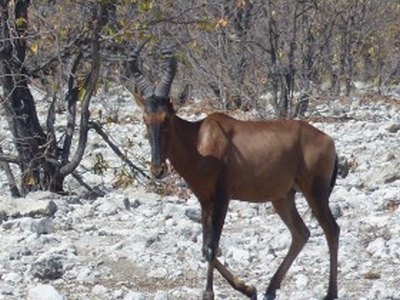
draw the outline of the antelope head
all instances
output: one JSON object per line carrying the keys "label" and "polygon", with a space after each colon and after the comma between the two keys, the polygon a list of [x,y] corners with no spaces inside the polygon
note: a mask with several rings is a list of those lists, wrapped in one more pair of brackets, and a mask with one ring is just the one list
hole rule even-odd
{"label": "antelope head", "polygon": [[156,178],[160,178],[167,172],[166,156],[168,144],[167,138],[168,132],[168,127],[174,114],[174,110],[169,96],[172,83],[176,72],[177,63],[172,47],[166,47],[161,50],[161,54],[163,59],[162,66],[162,72],[160,82],[155,86],[144,76],[138,66],[138,57],[144,45],[144,43],[133,52],[130,61],[130,68],[133,75],[138,92],[134,98],[143,109],[144,119],[147,129],[151,147],[151,173]]}

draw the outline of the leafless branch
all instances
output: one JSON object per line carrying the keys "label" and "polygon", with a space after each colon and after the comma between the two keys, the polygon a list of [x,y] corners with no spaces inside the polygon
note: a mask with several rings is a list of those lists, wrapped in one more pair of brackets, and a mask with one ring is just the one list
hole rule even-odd
{"label": "leafless branch", "polygon": [[60,172],[61,175],[65,176],[73,172],[80,162],[83,156],[86,146],[88,133],[89,107],[92,96],[96,88],[97,82],[100,72],[101,59],[100,50],[100,32],[106,23],[107,21],[107,4],[103,3],[93,16],[93,21],[95,25],[93,30],[92,45],[92,53],[91,57],[92,61],[92,68],[85,82],[85,88],[86,92],[82,101],[80,125],[80,131],[78,144],[78,148],[70,162],[61,167]]}
{"label": "leafless branch", "polygon": [[72,175],[74,179],[76,179],[79,183],[80,184],[92,194],[96,195],[101,197],[105,195],[105,193],[104,192],[97,189],[96,190],[94,189],[83,180],[82,176],[75,171],[70,175]]}
{"label": "leafless branch", "polygon": [[75,53],[80,52],[79,47],[87,41],[87,32],[84,31],[61,50],[59,52],[42,64],[34,69],[28,71],[28,75],[33,78],[38,78],[42,76],[48,72],[48,71],[56,61],[59,61],[70,57],[75,54]]}
{"label": "leafless branch", "polygon": [[17,161],[19,160],[15,157],[5,156],[3,153],[2,147],[0,145],[0,168],[1,168],[5,171],[9,186],[12,197],[19,197],[22,195],[21,194],[16,183],[15,178],[9,165],[10,162],[15,163],[19,162]]}
{"label": "leafless branch", "polygon": [[143,170],[132,163],[121,151],[110,139],[106,132],[102,129],[101,125],[97,122],[89,122],[89,126],[95,130],[104,140],[119,158],[129,166],[133,174],[138,175],[140,175],[142,181],[145,180],[149,180],[150,178]]}
{"label": "leafless branch", "polygon": [[69,78],[68,85],[68,90],[66,98],[67,102],[67,115],[66,134],[65,139],[63,145],[63,150],[61,160],[62,164],[66,164],[69,158],[73,135],[75,130],[76,114],[76,105],[78,98],[79,91],[75,84],[75,78],[76,72],[81,60],[83,54],[80,52],[75,59],[73,64]]}

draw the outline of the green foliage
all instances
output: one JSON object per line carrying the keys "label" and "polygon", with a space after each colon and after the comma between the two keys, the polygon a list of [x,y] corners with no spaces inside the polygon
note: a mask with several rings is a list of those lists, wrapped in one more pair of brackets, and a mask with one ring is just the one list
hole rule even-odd
{"label": "green foliage", "polygon": [[100,175],[104,175],[104,174],[109,168],[109,166],[104,157],[102,154],[103,153],[96,153],[95,156],[95,161],[93,166],[93,170],[94,174]]}
{"label": "green foliage", "polygon": [[135,183],[135,179],[129,171],[124,168],[121,168],[116,171],[114,175],[115,175],[115,179],[113,182],[113,188],[120,188],[124,189],[127,188]]}
{"label": "green foliage", "polygon": [[151,11],[153,8],[153,1],[151,0],[142,0],[140,1],[139,2],[138,7],[140,12],[145,12],[143,13]]}

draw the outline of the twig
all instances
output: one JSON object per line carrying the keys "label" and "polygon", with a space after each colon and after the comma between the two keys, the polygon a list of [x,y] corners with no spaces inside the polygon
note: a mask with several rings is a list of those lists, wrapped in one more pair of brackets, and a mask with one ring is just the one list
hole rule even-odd
{"label": "twig", "polygon": [[66,134],[63,146],[63,150],[61,158],[62,163],[65,164],[67,163],[70,155],[73,135],[75,130],[76,114],[76,104],[78,99],[79,91],[78,87],[74,87],[75,78],[76,72],[81,60],[83,53],[79,52],[73,63],[71,71],[68,82],[68,90],[66,98],[67,106],[67,115]]}
{"label": "twig", "polygon": [[89,109],[92,96],[96,89],[98,79],[100,75],[101,56],[100,51],[100,37],[102,28],[106,25],[107,19],[106,14],[107,6],[106,2],[101,4],[100,4],[94,12],[92,22],[94,24],[92,40],[92,51],[91,56],[92,64],[91,69],[86,78],[84,86],[85,90],[81,105],[80,124],[80,129],[78,141],[78,146],[71,160],[60,168],[60,173],[62,176],[66,176],[74,171],[81,161],[86,147],[88,134],[88,121],[90,113]]}
{"label": "twig", "polygon": [[114,152],[117,156],[121,158],[122,161],[126,163],[134,174],[139,174],[147,180],[151,179],[150,178],[144,171],[132,163],[121,151],[110,139],[109,137],[104,131],[101,126],[98,122],[90,121],[89,123],[89,127],[94,129],[104,140]]}
{"label": "twig", "polygon": [[17,157],[8,155],[5,155],[1,149],[1,146],[0,149],[0,163],[10,163],[19,164],[20,162],[20,161]]}
{"label": "twig", "polygon": [[71,174],[80,184],[92,194],[94,194],[98,196],[102,197],[106,194],[104,192],[98,189],[96,190],[91,187],[83,180],[82,176],[75,171],[74,170]]}
{"label": "twig", "polygon": [[16,198],[21,197],[21,194],[15,181],[15,178],[9,165],[9,162],[17,163],[18,159],[16,158],[12,161],[7,161],[2,159],[3,157],[10,158],[9,156],[5,156],[4,157],[2,148],[0,145],[0,168],[1,168],[5,171],[9,186],[11,194],[12,197]]}

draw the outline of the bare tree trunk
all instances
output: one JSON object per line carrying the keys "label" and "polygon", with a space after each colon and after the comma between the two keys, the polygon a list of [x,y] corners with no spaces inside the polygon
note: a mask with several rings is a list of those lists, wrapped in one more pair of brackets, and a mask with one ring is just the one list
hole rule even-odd
{"label": "bare tree trunk", "polygon": [[[78,93],[78,89],[74,84],[74,80],[70,78],[69,87],[67,132],[62,150],[58,148],[54,127],[55,115],[55,96],[48,112],[46,128],[46,133],[39,122],[34,100],[30,91],[28,73],[24,64],[27,45],[25,40],[28,26],[28,14],[29,0],[16,0],[14,6],[9,1],[1,0],[1,39],[3,43],[0,48],[0,74],[4,95],[2,103],[13,137],[18,156],[18,163],[21,173],[21,191],[22,195],[35,190],[50,190],[56,192],[62,192],[65,177],[73,172],[81,161],[86,145],[88,131],[89,107],[91,99],[95,89],[100,70],[100,32],[107,21],[108,13],[113,2],[105,2],[98,5],[94,11],[92,21],[91,52],[92,66],[84,84],[81,88],[86,91],[81,103],[81,112],[79,145],[71,160],[69,160],[72,136],[75,128],[75,115]],[[80,55],[78,55],[72,69],[72,73],[74,73],[80,61]],[[12,6],[14,10],[14,17],[9,16],[9,10]],[[9,27],[14,19],[14,28]],[[17,35],[12,35],[13,31]]]}
{"label": "bare tree trunk", "polygon": [[[9,165],[9,163],[3,160],[0,160],[0,169],[1,167],[4,171],[6,175],[8,182],[8,183],[12,197],[19,197],[22,195],[21,194],[16,183],[15,178]],[[0,155],[2,155],[4,154],[1,145],[0,148]]]}
{"label": "bare tree trunk", "polygon": [[278,68],[277,55],[278,47],[279,35],[277,31],[276,24],[272,14],[272,9],[273,11],[271,0],[268,0],[266,9],[264,9],[264,13],[267,18],[268,30],[268,35],[269,39],[268,40],[270,49],[269,53],[270,59],[271,64],[268,70],[268,74],[271,80],[272,92],[272,103],[276,112],[280,111],[279,110],[279,102],[278,98],[279,84],[279,77],[277,76]]}
{"label": "bare tree trunk", "polygon": [[273,94],[273,98],[275,109],[279,118],[285,119],[290,117],[291,104],[294,86],[295,74],[294,58],[296,49],[297,29],[298,8],[297,1],[293,12],[292,27],[292,35],[289,41],[289,46],[287,56],[287,63],[282,63],[278,61],[278,54],[277,56],[279,36],[278,36],[276,25],[271,12],[272,10],[271,1],[268,1],[268,7],[266,13],[268,19],[269,29],[269,37],[271,66],[269,70],[269,75],[272,82]]}
{"label": "bare tree trunk", "polygon": [[233,92],[231,101],[235,102],[236,106],[245,109],[251,104],[249,103],[243,103],[242,91],[244,87],[245,75],[247,71],[246,46],[248,36],[250,32],[250,21],[251,11],[253,6],[251,2],[243,2],[243,4],[237,4],[233,12],[234,16],[234,26],[237,37],[237,40],[231,42],[232,46],[236,51],[236,58],[234,64],[234,69],[232,70],[235,90]]}
{"label": "bare tree trunk", "polygon": [[44,146],[46,142],[46,138],[38,119],[35,104],[31,93],[28,86],[28,78],[24,66],[26,47],[26,43],[25,36],[27,28],[27,20],[29,1],[20,1],[16,1],[14,11],[14,19],[20,21],[15,21],[16,36],[11,36],[9,9],[9,1],[1,1],[1,12],[2,22],[1,39],[4,41],[2,50],[0,71],[3,76],[1,76],[5,101],[2,102],[14,139],[14,143],[19,157],[19,164],[22,176],[21,188],[21,192],[25,194],[30,191],[39,189],[44,180],[42,163],[44,158],[43,153]]}
{"label": "bare tree trunk", "polygon": [[345,95],[348,96],[350,95],[352,87],[353,73],[354,65],[353,50],[355,41],[354,37],[355,25],[356,12],[357,8],[357,1],[353,1],[349,6],[348,15],[345,16],[341,31],[341,40],[340,63],[340,71],[339,80],[338,84],[340,84],[340,80],[344,80]]}

